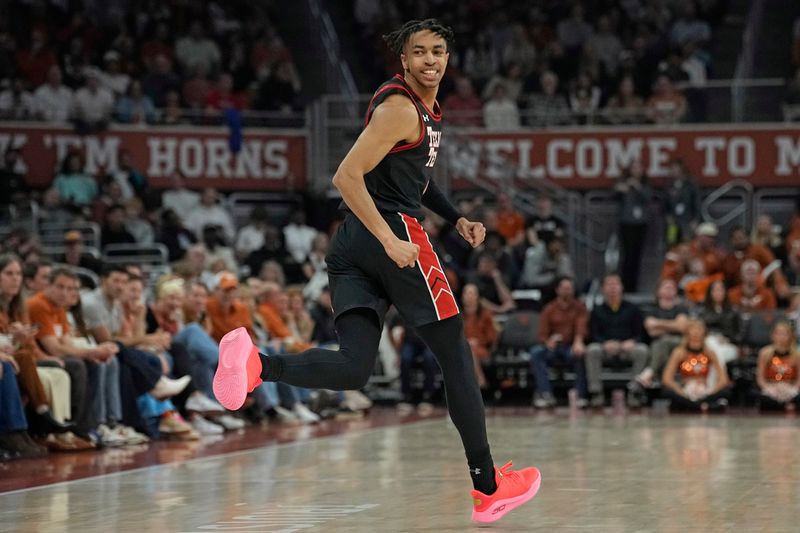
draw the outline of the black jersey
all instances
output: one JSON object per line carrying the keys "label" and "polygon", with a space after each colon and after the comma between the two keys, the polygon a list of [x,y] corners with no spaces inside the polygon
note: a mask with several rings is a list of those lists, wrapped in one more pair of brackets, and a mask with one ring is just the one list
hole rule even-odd
{"label": "black jersey", "polygon": [[404,213],[417,218],[423,217],[421,198],[432,175],[438,152],[441,138],[441,111],[437,101],[432,111],[405,81],[402,75],[398,74],[380,86],[371,99],[365,118],[365,126],[368,124],[374,110],[391,94],[401,94],[412,100],[416,107],[423,127],[417,140],[411,143],[402,142],[397,144],[374,169],[365,175],[366,186],[379,211],[383,213]]}

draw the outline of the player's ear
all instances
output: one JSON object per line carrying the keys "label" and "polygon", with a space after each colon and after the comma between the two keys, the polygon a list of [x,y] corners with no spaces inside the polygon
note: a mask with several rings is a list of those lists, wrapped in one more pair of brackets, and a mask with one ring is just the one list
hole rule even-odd
{"label": "player's ear", "polygon": [[407,72],[409,71],[408,64],[405,53],[401,53],[400,58],[402,66],[404,71]]}

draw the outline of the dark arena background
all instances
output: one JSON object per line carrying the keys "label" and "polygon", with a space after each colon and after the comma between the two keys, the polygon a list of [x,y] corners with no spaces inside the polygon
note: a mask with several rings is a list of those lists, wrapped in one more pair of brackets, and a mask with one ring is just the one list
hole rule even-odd
{"label": "dark arena background", "polygon": [[460,306],[484,402],[494,461],[538,466],[544,479],[537,497],[483,531],[794,532],[800,519],[800,351],[800,3],[795,0],[428,0],[140,0],[0,0],[0,531],[181,531],[352,532],[473,531],[469,480],[434,356],[393,309],[386,318],[374,373],[360,391],[309,390],[272,382],[258,387],[238,412],[225,411],[211,389],[222,334],[244,325],[265,354],[338,344],[324,257],[343,217],[332,177],[360,133],[373,91],[403,68],[380,37],[411,19],[437,18],[455,31],[438,97],[444,126],[433,172],[435,181],[466,218],[485,224],[486,242],[472,250],[451,225],[430,212],[422,222]]}

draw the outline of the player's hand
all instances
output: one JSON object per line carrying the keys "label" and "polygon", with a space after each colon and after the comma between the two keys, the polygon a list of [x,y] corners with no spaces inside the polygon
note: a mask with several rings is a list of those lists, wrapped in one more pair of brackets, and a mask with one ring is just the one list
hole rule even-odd
{"label": "player's hand", "polygon": [[472,222],[463,217],[461,217],[456,224],[456,228],[460,235],[474,248],[480,245],[485,240],[486,230],[483,224],[479,222]]}
{"label": "player's hand", "polygon": [[405,241],[398,238],[394,238],[384,246],[386,253],[400,268],[411,267],[415,266],[420,250],[419,246],[411,242]]}

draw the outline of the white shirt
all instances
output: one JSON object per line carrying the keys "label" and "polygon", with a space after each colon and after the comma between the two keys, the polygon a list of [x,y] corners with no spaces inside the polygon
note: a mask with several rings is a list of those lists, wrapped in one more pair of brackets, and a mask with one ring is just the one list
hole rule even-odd
{"label": "white shirt", "polygon": [[485,104],[483,109],[484,121],[487,130],[497,131],[498,130],[511,130],[520,128],[520,118],[517,106],[512,100],[506,98],[500,101],[492,99]]}
{"label": "white shirt", "polygon": [[205,38],[197,40],[188,36],[178,40],[175,49],[175,55],[183,68],[189,73],[193,72],[195,68],[200,67],[204,68],[206,73],[212,71],[214,66],[220,63],[221,57],[220,51],[217,45],[212,40]]}
{"label": "white shirt", "polygon": [[124,73],[118,73],[114,74],[101,71],[96,73],[97,74],[100,85],[118,96],[123,95],[127,92],[131,80],[130,76]]}
{"label": "white shirt", "polygon": [[315,229],[305,225],[298,225],[291,223],[283,229],[286,249],[298,263],[304,262],[311,250],[312,242],[317,233]]}
{"label": "white shirt", "polygon": [[69,88],[62,85],[54,88],[49,84],[45,84],[36,89],[34,96],[37,114],[44,120],[50,122],[66,122],[70,118],[73,106],[73,93]]}
{"label": "white shirt", "polygon": [[76,92],[74,97],[75,113],[76,118],[82,119],[88,122],[93,122],[106,121],[110,119],[114,103],[114,98],[111,92],[105,88],[99,87],[93,92],[88,87],[83,87]]}
{"label": "white shirt", "polygon": [[236,241],[235,248],[237,252],[244,256],[262,247],[264,243],[264,230],[252,225],[247,225],[240,230]]}
{"label": "white shirt", "polygon": [[235,227],[231,216],[226,209],[218,205],[209,207],[197,205],[185,219],[185,227],[196,234],[198,239],[202,241],[202,233],[203,227],[210,225],[216,225],[221,227],[228,242],[233,242],[235,238]]}
{"label": "white shirt", "polygon": [[196,192],[185,189],[176,189],[165,192],[162,197],[162,204],[165,209],[170,209],[179,215],[181,219],[185,221],[187,214],[191,212],[199,205],[200,199],[200,194]]}
{"label": "white shirt", "polygon": [[36,109],[34,96],[29,91],[23,91],[16,96],[12,90],[8,89],[0,93],[0,117],[12,119],[24,119],[31,118],[35,113]]}

